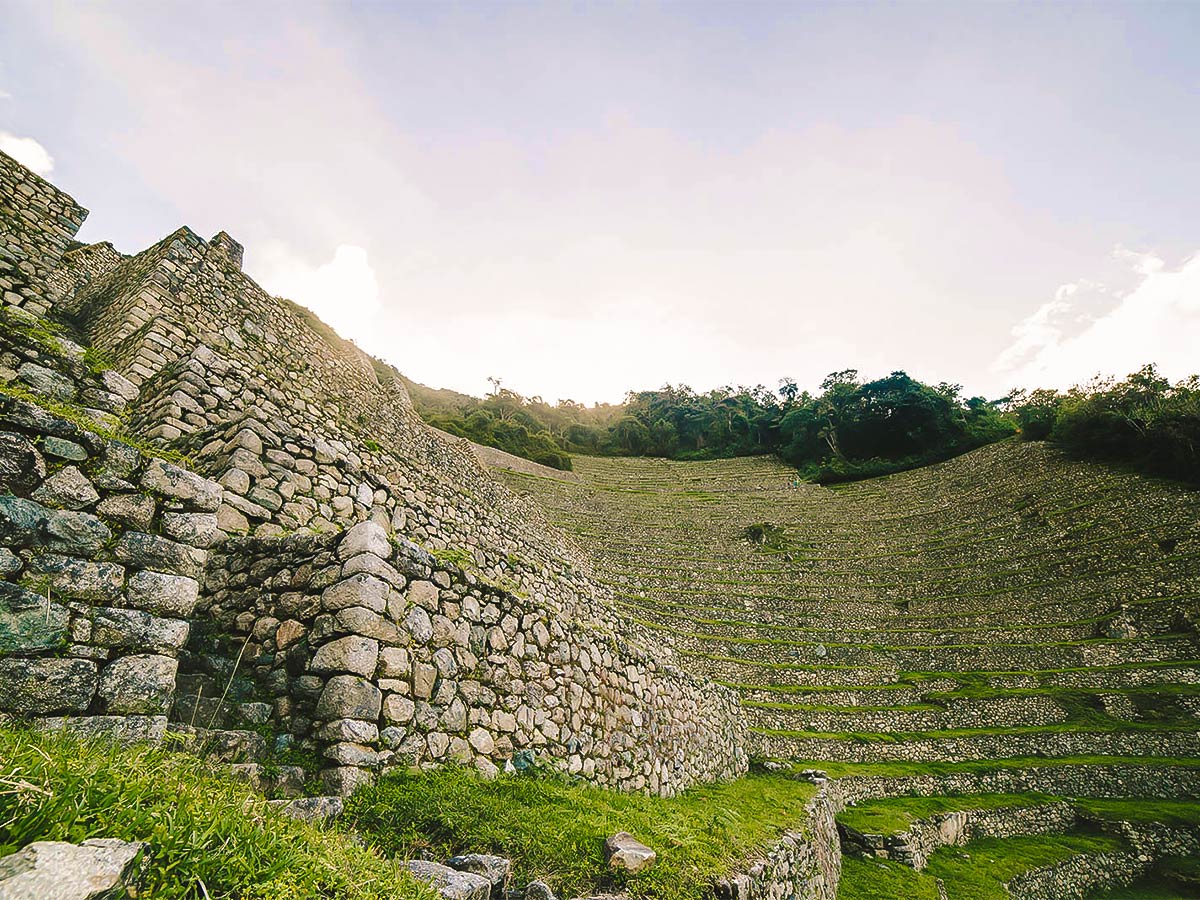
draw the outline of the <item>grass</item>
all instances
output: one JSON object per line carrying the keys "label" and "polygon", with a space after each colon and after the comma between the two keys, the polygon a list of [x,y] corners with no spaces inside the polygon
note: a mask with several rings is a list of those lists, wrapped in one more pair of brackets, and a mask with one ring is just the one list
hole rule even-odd
{"label": "grass", "polygon": [[1114,839],[1097,835],[1068,834],[1012,837],[1003,839],[985,838],[973,841],[965,847],[949,847],[938,850],[930,858],[925,872],[930,876],[944,880],[948,895],[956,900],[1008,900],[1009,895],[1003,884],[1021,873],[1060,862],[1081,853],[1095,854],[1120,849],[1120,844]]}
{"label": "grass", "polygon": [[[786,830],[802,830],[806,804],[816,791],[812,785],[783,776],[754,773],[733,782],[696,787],[670,800],[616,792],[556,779],[516,775],[486,781],[467,769],[448,768],[426,773],[393,775],[354,796],[346,817],[364,838],[384,853],[440,859],[461,852],[497,853],[512,859],[517,887],[537,878],[545,880],[559,897],[586,896],[598,890],[627,891],[632,898],[711,898],[711,878],[727,874]],[[629,879],[611,872],[604,862],[603,840],[617,831],[628,831],[657,852],[658,860],[647,872]]]}
{"label": "grass", "polygon": [[828,761],[799,761],[792,763],[794,770],[815,769],[825,772],[829,777],[836,778],[859,776],[905,777],[949,775],[967,772],[984,773],[1007,769],[1022,769],[1060,766],[1103,765],[1175,767],[1200,769],[1200,760],[1142,756],[1136,757],[1102,756],[1097,755],[1050,758],[1035,757],[955,762],[873,762],[863,763]]}
{"label": "grass", "polygon": [[434,894],[414,881],[401,867],[358,843],[353,836],[286,819],[273,811],[262,797],[197,758],[150,747],[119,748],[109,742],[0,726],[0,856],[38,840],[79,842],[92,836],[150,842],[151,854],[139,895],[160,898],[243,898],[247,900],[300,900],[319,896],[341,900],[432,900]]}
{"label": "grass", "polygon": [[974,809],[989,809],[1014,806],[1032,806],[1055,799],[1041,794],[976,794],[967,796],[898,797],[872,801],[844,810],[838,817],[839,822],[864,834],[893,834],[907,830],[915,821],[945,812]]}

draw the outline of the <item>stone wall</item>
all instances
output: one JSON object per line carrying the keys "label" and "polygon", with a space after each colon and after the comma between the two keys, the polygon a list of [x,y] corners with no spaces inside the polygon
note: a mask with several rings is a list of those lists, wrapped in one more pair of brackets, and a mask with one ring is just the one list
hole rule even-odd
{"label": "stone wall", "polygon": [[608,787],[670,795],[697,781],[736,776],[745,770],[744,728],[735,694],[657,661],[610,629],[564,619],[543,601],[482,580],[367,521],[342,534],[311,534],[269,539],[230,540],[210,572],[203,611],[211,627],[193,643],[198,656],[235,648],[255,677],[262,701],[270,704],[273,723],[322,755],[328,789],[344,793],[383,768],[453,761],[474,765],[487,773],[540,760]]}
{"label": "stone wall", "polygon": [[785,832],[777,842],[767,849],[763,857],[750,863],[742,870],[717,881],[713,889],[717,900],[835,900],[841,872],[841,851],[835,817],[840,808],[832,796],[833,792],[828,783],[823,783],[805,809],[806,833]]}
{"label": "stone wall", "polygon": [[1055,865],[1032,870],[1016,877],[1007,884],[1009,895],[1014,900],[1081,900],[1107,890],[1129,886],[1150,868],[1150,859],[1135,852],[1115,851],[1098,854],[1080,854]]}
{"label": "stone wall", "polygon": [[1048,803],[983,809],[966,809],[947,812],[914,822],[907,830],[892,834],[863,833],[844,825],[839,826],[844,851],[852,855],[893,859],[919,871],[924,869],[930,855],[942,846],[961,846],[977,838],[1038,834],[1063,834],[1076,824],[1077,814],[1073,805],[1065,801]]}
{"label": "stone wall", "polygon": [[[220,486],[106,434],[104,430],[121,413],[132,386],[111,372],[96,376],[85,367],[82,351],[67,340],[43,335],[41,349],[13,333],[13,323],[5,318],[0,339],[0,713],[129,737],[161,739],[174,697],[178,653],[187,640],[209,547],[218,537],[215,512],[221,497]],[[55,412],[58,408],[76,411],[70,419]]]}
{"label": "stone wall", "polygon": [[70,197],[30,171],[0,151],[0,295],[3,307],[19,307],[37,315],[43,315],[51,305],[45,287],[46,280],[82,224],[87,212]]}

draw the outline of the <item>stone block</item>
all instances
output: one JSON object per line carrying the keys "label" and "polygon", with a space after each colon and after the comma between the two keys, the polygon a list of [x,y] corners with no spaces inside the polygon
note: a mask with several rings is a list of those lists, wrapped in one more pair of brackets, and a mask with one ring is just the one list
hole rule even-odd
{"label": "stone block", "polygon": [[348,718],[372,721],[379,719],[382,701],[382,694],[376,686],[362,677],[351,675],[335,675],[326,683],[316,707],[316,718],[327,721]]}
{"label": "stone block", "polygon": [[97,664],[90,660],[54,658],[25,659],[0,657],[0,709],[18,715],[41,715],[86,712],[96,692],[97,680]]}
{"label": "stone block", "polygon": [[141,610],[101,608],[95,611],[92,630],[92,642],[97,646],[118,649],[130,649],[160,653],[175,653],[186,644],[189,631],[189,623],[178,619],[162,618]]}
{"label": "stone block", "polygon": [[54,649],[66,643],[69,612],[66,606],[48,599],[44,594],[38,594],[8,582],[0,582],[0,657],[13,653],[29,653]]}
{"label": "stone block", "polygon": [[156,504],[152,497],[142,494],[131,493],[129,494],[117,494],[104,498],[96,507],[97,514],[106,519],[134,529],[143,531],[151,527],[156,509]]}
{"label": "stone block", "polygon": [[115,563],[95,562],[53,553],[43,553],[32,556],[27,570],[26,581],[32,585],[46,583],[60,596],[104,603],[114,603],[121,595],[125,577],[124,567]]}
{"label": "stone block", "polygon": [[325,644],[318,648],[309,665],[311,671],[319,673],[331,673],[342,672],[356,674],[369,678],[374,675],[379,657],[379,646],[378,641],[356,635],[351,635]]}
{"label": "stone block", "polygon": [[364,521],[350,528],[339,543],[338,554],[340,558],[347,559],[362,553],[368,553],[385,560],[391,555],[391,545],[386,532],[381,526],[371,521]]}
{"label": "stone block", "polygon": [[433,862],[422,860],[409,860],[404,863],[416,878],[431,885],[444,900],[487,900],[490,894],[491,886],[487,879],[470,872],[461,871]]}
{"label": "stone block", "polygon": [[217,513],[205,512],[178,512],[166,511],[162,517],[162,527],[165,534],[176,541],[196,547],[205,548],[211,547],[216,541],[219,535],[218,518]]}
{"label": "stone block", "polygon": [[49,549],[69,555],[91,557],[100,552],[112,538],[112,531],[95,516],[85,512],[52,510],[44,522],[41,543]]}
{"label": "stone block", "polygon": [[187,618],[191,616],[198,601],[199,583],[196,579],[185,576],[146,570],[142,570],[129,577],[127,587],[128,604],[133,608],[168,617]]}
{"label": "stone block", "polygon": [[390,586],[385,582],[370,575],[360,574],[332,585],[322,593],[322,607],[333,612],[351,606],[360,606],[377,613],[382,613],[386,608]]}
{"label": "stone block", "polygon": [[40,484],[46,475],[46,467],[42,456],[32,441],[23,435],[10,432],[0,432],[0,492],[10,492],[14,494],[27,494]]}
{"label": "stone block", "polygon": [[174,499],[186,502],[198,510],[215,513],[221,503],[223,491],[218,483],[158,458],[153,458],[148,463],[141,479],[141,487]]}
{"label": "stone block", "polygon": [[197,578],[202,574],[208,558],[207,551],[176,542],[162,536],[137,532],[126,532],[117,542],[113,549],[115,558],[133,568],[140,568]]}
{"label": "stone block", "polygon": [[178,661],[173,658],[156,655],[133,655],[120,658],[106,666],[100,676],[99,693],[109,714],[132,714],[153,715],[166,714],[169,710],[173,699]]}

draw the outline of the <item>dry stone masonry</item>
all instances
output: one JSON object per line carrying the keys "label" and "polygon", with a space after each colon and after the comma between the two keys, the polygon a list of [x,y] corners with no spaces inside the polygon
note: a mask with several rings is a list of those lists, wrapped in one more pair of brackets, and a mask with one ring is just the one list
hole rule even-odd
{"label": "dry stone masonry", "polygon": [[[1,154],[5,297],[0,366],[0,712],[125,737],[160,738],[170,715],[258,785],[268,777],[252,760],[266,748],[260,731],[274,731],[276,747],[315,754],[330,792],[345,793],[390,766],[462,761],[488,772],[540,762],[612,787],[672,794],[694,783],[744,772],[746,734],[735,693],[683,672],[652,636],[613,612],[611,592],[588,575],[588,560],[539,510],[493,480],[467,442],[450,440],[421,424],[395,371],[367,357],[296,305],[267,294],[241,271],[242,248],[225,232],[206,242],[184,227],[141,253],[126,257],[107,244],[72,245],[85,212],[69,198]],[[286,770],[268,786],[282,797],[294,796],[303,774]]]}

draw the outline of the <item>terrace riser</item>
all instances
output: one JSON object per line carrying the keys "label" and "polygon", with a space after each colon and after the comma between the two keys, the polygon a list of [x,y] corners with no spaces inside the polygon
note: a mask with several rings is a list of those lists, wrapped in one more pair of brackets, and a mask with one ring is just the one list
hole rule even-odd
{"label": "terrace riser", "polygon": [[826,760],[844,762],[908,761],[913,762],[951,762],[1036,757],[1048,758],[1096,755],[1143,757],[1194,758],[1200,755],[1200,733],[1194,732],[1036,732],[905,739],[901,738],[894,742],[862,742],[844,739],[776,736],[751,731],[749,745],[751,754],[779,759]]}
{"label": "terrace riser", "polygon": [[989,701],[960,701],[946,710],[881,710],[846,712],[835,712],[815,710],[784,710],[754,707],[745,707],[750,726],[757,729],[838,733],[884,732],[915,732],[981,728],[1045,726],[1064,723],[1068,718],[1065,711],[1047,698],[1007,698]]}

